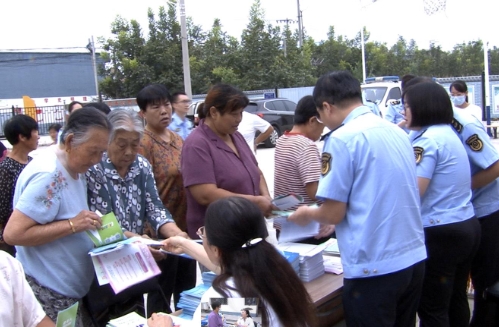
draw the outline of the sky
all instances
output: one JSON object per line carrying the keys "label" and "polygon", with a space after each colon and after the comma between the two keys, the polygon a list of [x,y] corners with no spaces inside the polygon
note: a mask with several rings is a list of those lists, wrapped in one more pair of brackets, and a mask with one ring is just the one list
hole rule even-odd
{"label": "sky", "polygon": [[[499,46],[499,36],[492,26],[492,22],[497,20],[496,14],[499,8],[499,0],[447,0],[445,12],[439,12],[430,16],[426,15],[423,8],[425,1],[443,1],[439,0],[314,0],[313,0],[299,0],[302,12],[304,29],[316,42],[326,39],[329,26],[334,25],[336,34],[354,38],[364,24],[371,35],[370,41],[386,42],[391,47],[401,35],[407,40],[414,39],[420,49],[429,47],[430,42],[440,45],[445,50],[451,50],[454,45],[479,39],[488,40],[490,46]],[[136,19],[143,29],[144,36],[147,36],[147,9],[151,8],[157,13],[160,6],[166,6],[166,0],[87,0],[83,1],[67,0],[1,0],[0,5],[0,51],[35,49],[63,49],[74,48],[84,51],[90,37],[110,36],[110,26],[118,14],[127,20]],[[185,0],[186,15],[192,17],[195,24],[202,26],[205,31],[210,29],[215,18],[219,18],[225,31],[238,38],[248,23],[250,8],[254,0]],[[260,0],[268,23],[276,25],[276,20],[297,19],[297,0]],[[296,28],[297,24],[292,24],[291,28]]]}

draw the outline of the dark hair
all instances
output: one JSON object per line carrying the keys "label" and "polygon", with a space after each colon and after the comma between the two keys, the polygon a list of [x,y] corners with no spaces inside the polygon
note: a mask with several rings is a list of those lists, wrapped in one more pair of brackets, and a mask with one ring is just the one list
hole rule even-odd
{"label": "dark hair", "polygon": [[110,107],[105,103],[103,102],[91,102],[84,105],[83,108],[87,108],[92,107],[100,111],[106,115],[108,115],[111,111]]}
{"label": "dark hair", "polygon": [[252,318],[251,317],[249,310],[250,309],[244,308],[246,309],[241,309],[241,311],[245,311],[247,316],[248,317]]}
{"label": "dark hair", "polygon": [[317,117],[318,115],[317,107],[315,105],[314,99],[310,94],[301,98],[298,103],[295,110],[294,121],[294,125],[303,125],[307,123],[313,117]]}
{"label": "dark hair", "polygon": [[182,95],[188,96],[187,95],[185,92],[181,91],[178,92],[176,92],[171,95],[172,103],[176,102],[177,101],[179,96]]}
{"label": "dark hair", "polygon": [[76,146],[87,141],[90,136],[88,133],[91,128],[101,128],[110,132],[112,127],[104,113],[96,108],[86,106],[84,110],[78,110],[70,115],[67,123],[60,137],[60,143],[65,145],[65,141],[68,135],[72,133],[74,135],[72,143]]}
{"label": "dark hair", "polygon": [[198,116],[200,120],[206,118],[211,107],[215,107],[218,112],[222,115],[229,113],[238,109],[244,108],[248,105],[249,101],[248,97],[244,93],[238,89],[232,86],[225,84],[217,84],[212,87],[209,91],[204,101],[204,103],[200,105],[198,111]]}
{"label": "dark hair", "polygon": [[73,101],[68,104],[68,109],[67,109],[70,114],[73,110],[73,107],[77,104],[81,105],[83,107],[82,103],[81,103],[77,101]]}
{"label": "dark hair", "polygon": [[[462,80],[456,80],[450,85],[449,90],[451,93],[452,88],[461,93],[465,93],[468,92],[468,88],[466,82],[465,82]],[[466,95],[465,101],[468,102],[468,96]]]}
{"label": "dark hair", "polygon": [[401,78],[401,85],[402,91],[406,86],[406,84],[411,80],[417,77],[415,75],[407,74],[405,75]]}
{"label": "dark hair", "polygon": [[221,302],[217,300],[215,300],[211,302],[211,306],[214,311],[217,308],[221,307]]}
{"label": "dark hair", "polygon": [[408,87],[403,94],[404,102],[410,107],[412,119],[411,124],[412,127],[420,127],[441,124],[451,124],[453,117],[453,109],[451,101],[445,89],[440,85],[434,82],[424,82]]}
{"label": "dark hair", "polygon": [[150,84],[138,92],[137,96],[136,101],[141,111],[146,111],[147,105],[161,103],[159,102],[165,101],[172,102],[172,97],[169,91],[164,85],[160,84]]}
{"label": "dark hair", "polygon": [[58,123],[54,123],[48,126],[50,127],[48,129],[49,131],[53,129],[54,130],[57,132],[59,132],[59,131],[62,127],[62,125]]}
{"label": "dark hair", "polygon": [[[423,83],[435,83],[432,78],[423,76],[418,76],[416,77],[415,77],[406,82],[405,86],[403,89],[403,91],[412,86]],[[402,99],[403,101],[403,97],[402,95]]]}
{"label": "dark hair", "polygon": [[313,96],[316,107],[321,108],[323,107],[323,103],[325,102],[339,106],[344,106],[347,102],[356,101],[360,101],[362,104],[362,93],[360,83],[349,71],[334,71],[322,75],[318,80],[314,88]]}
{"label": "dark hair", "polygon": [[6,138],[8,142],[12,145],[16,145],[20,141],[19,136],[21,135],[29,139],[31,138],[31,134],[33,130],[39,130],[38,123],[31,117],[23,114],[19,114],[9,119],[4,125],[3,131]]}
{"label": "dark hair", "polygon": [[[265,221],[260,209],[247,199],[239,197],[226,197],[213,202],[208,206],[205,217],[205,226],[208,242],[219,249],[221,273],[213,282],[214,290],[227,297],[231,291],[235,291],[245,298],[256,298],[260,299],[258,306],[262,313],[262,321],[264,326],[268,326],[269,322],[267,304],[272,308],[284,326],[293,327],[314,326],[314,309],[309,295],[296,273],[284,257],[271,245],[265,239],[268,235]],[[260,242],[242,248],[243,245],[256,238],[262,238]],[[235,288],[228,285],[227,281],[233,277]],[[289,299],[300,299],[300,301],[293,301]]]}

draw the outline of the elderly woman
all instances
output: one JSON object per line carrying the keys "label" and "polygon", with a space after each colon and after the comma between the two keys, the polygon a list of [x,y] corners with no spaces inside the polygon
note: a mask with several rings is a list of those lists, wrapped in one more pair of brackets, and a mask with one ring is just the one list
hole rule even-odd
{"label": "elderly woman", "polygon": [[[114,212],[127,237],[145,234],[145,227],[148,222],[156,234],[163,238],[177,235],[188,236],[178,228],[170,213],[164,206],[158,194],[151,165],[148,160],[138,153],[140,142],[144,129],[141,121],[137,113],[124,109],[118,109],[111,112],[108,116],[109,121],[113,128],[109,141],[109,145],[100,162],[92,167],[87,173],[89,206],[91,210],[98,210],[103,214]],[[151,248],[152,253],[156,260],[163,260],[166,255],[159,251]]]}
{"label": "elderly woman", "polygon": [[[88,291],[94,276],[92,263],[88,253],[93,247],[93,243],[84,231],[97,229],[102,225],[99,216],[88,210],[85,179],[83,175],[90,167],[101,160],[109,135],[110,125],[105,116],[94,108],[86,108],[71,115],[61,137],[61,143],[54,152],[49,151],[37,157],[23,170],[18,179],[14,197],[14,210],[4,230],[4,238],[7,243],[16,245],[18,259],[24,267],[27,279],[44,310],[51,319],[56,320],[58,311],[65,309],[81,299]],[[91,326],[81,302],[77,326]]]}
{"label": "elderly woman", "polygon": [[270,215],[273,207],[265,179],[251,150],[243,137],[237,130],[238,126],[242,119],[242,113],[249,101],[245,94],[239,90],[229,85],[220,84],[214,86],[208,93],[204,103],[198,113],[201,120],[198,126],[185,141],[182,151],[181,168],[184,184],[187,189],[187,225],[189,236],[194,238],[198,228],[204,225],[204,217],[207,206],[218,199],[231,196],[244,197],[257,205],[264,215]]}

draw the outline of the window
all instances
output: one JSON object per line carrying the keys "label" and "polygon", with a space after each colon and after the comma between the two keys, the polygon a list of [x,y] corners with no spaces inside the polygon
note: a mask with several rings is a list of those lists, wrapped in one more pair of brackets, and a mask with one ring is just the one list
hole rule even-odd
{"label": "window", "polygon": [[274,107],[274,102],[272,101],[268,101],[264,103],[264,107],[269,110],[274,111],[276,111],[277,110],[275,106]]}
{"label": "window", "polygon": [[287,111],[291,112],[295,112],[296,106],[297,106],[294,102],[286,100],[282,101],[285,103]]}
{"label": "window", "polygon": [[255,113],[258,109],[258,105],[255,103],[249,103],[249,104],[244,110],[247,112],[251,113]]}
{"label": "window", "polygon": [[[286,107],[284,103],[284,101],[274,101],[270,102],[273,103],[275,107],[274,111],[275,110],[278,111],[287,111]],[[270,103],[268,102],[267,101],[266,106]]]}
{"label": "window", "polygon": [[397,100],[401,98],[401,93],[400,88],[396,87],[390,90],[388,95],[387,100]]}

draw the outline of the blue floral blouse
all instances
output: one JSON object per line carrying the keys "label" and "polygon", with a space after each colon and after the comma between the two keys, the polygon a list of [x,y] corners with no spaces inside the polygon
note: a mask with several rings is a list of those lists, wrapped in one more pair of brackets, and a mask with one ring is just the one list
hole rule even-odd
{"label": "blue floral blouse", "polygon": [[143,235],[146,221],[148,221],[158,236],[159,227],[166,223],[174,222],[170,213],[164,206],[159,197],[155,182],[151,165],[144,156],[138,155],[136,159],[131,165],[125,177],[121,177],[105,152],[101,162],[90,168],[86,174],[87,181],[88,201],[89,207],[92,212],[98,210],[103,214],[113,211],[122,227],[123,230]]}

